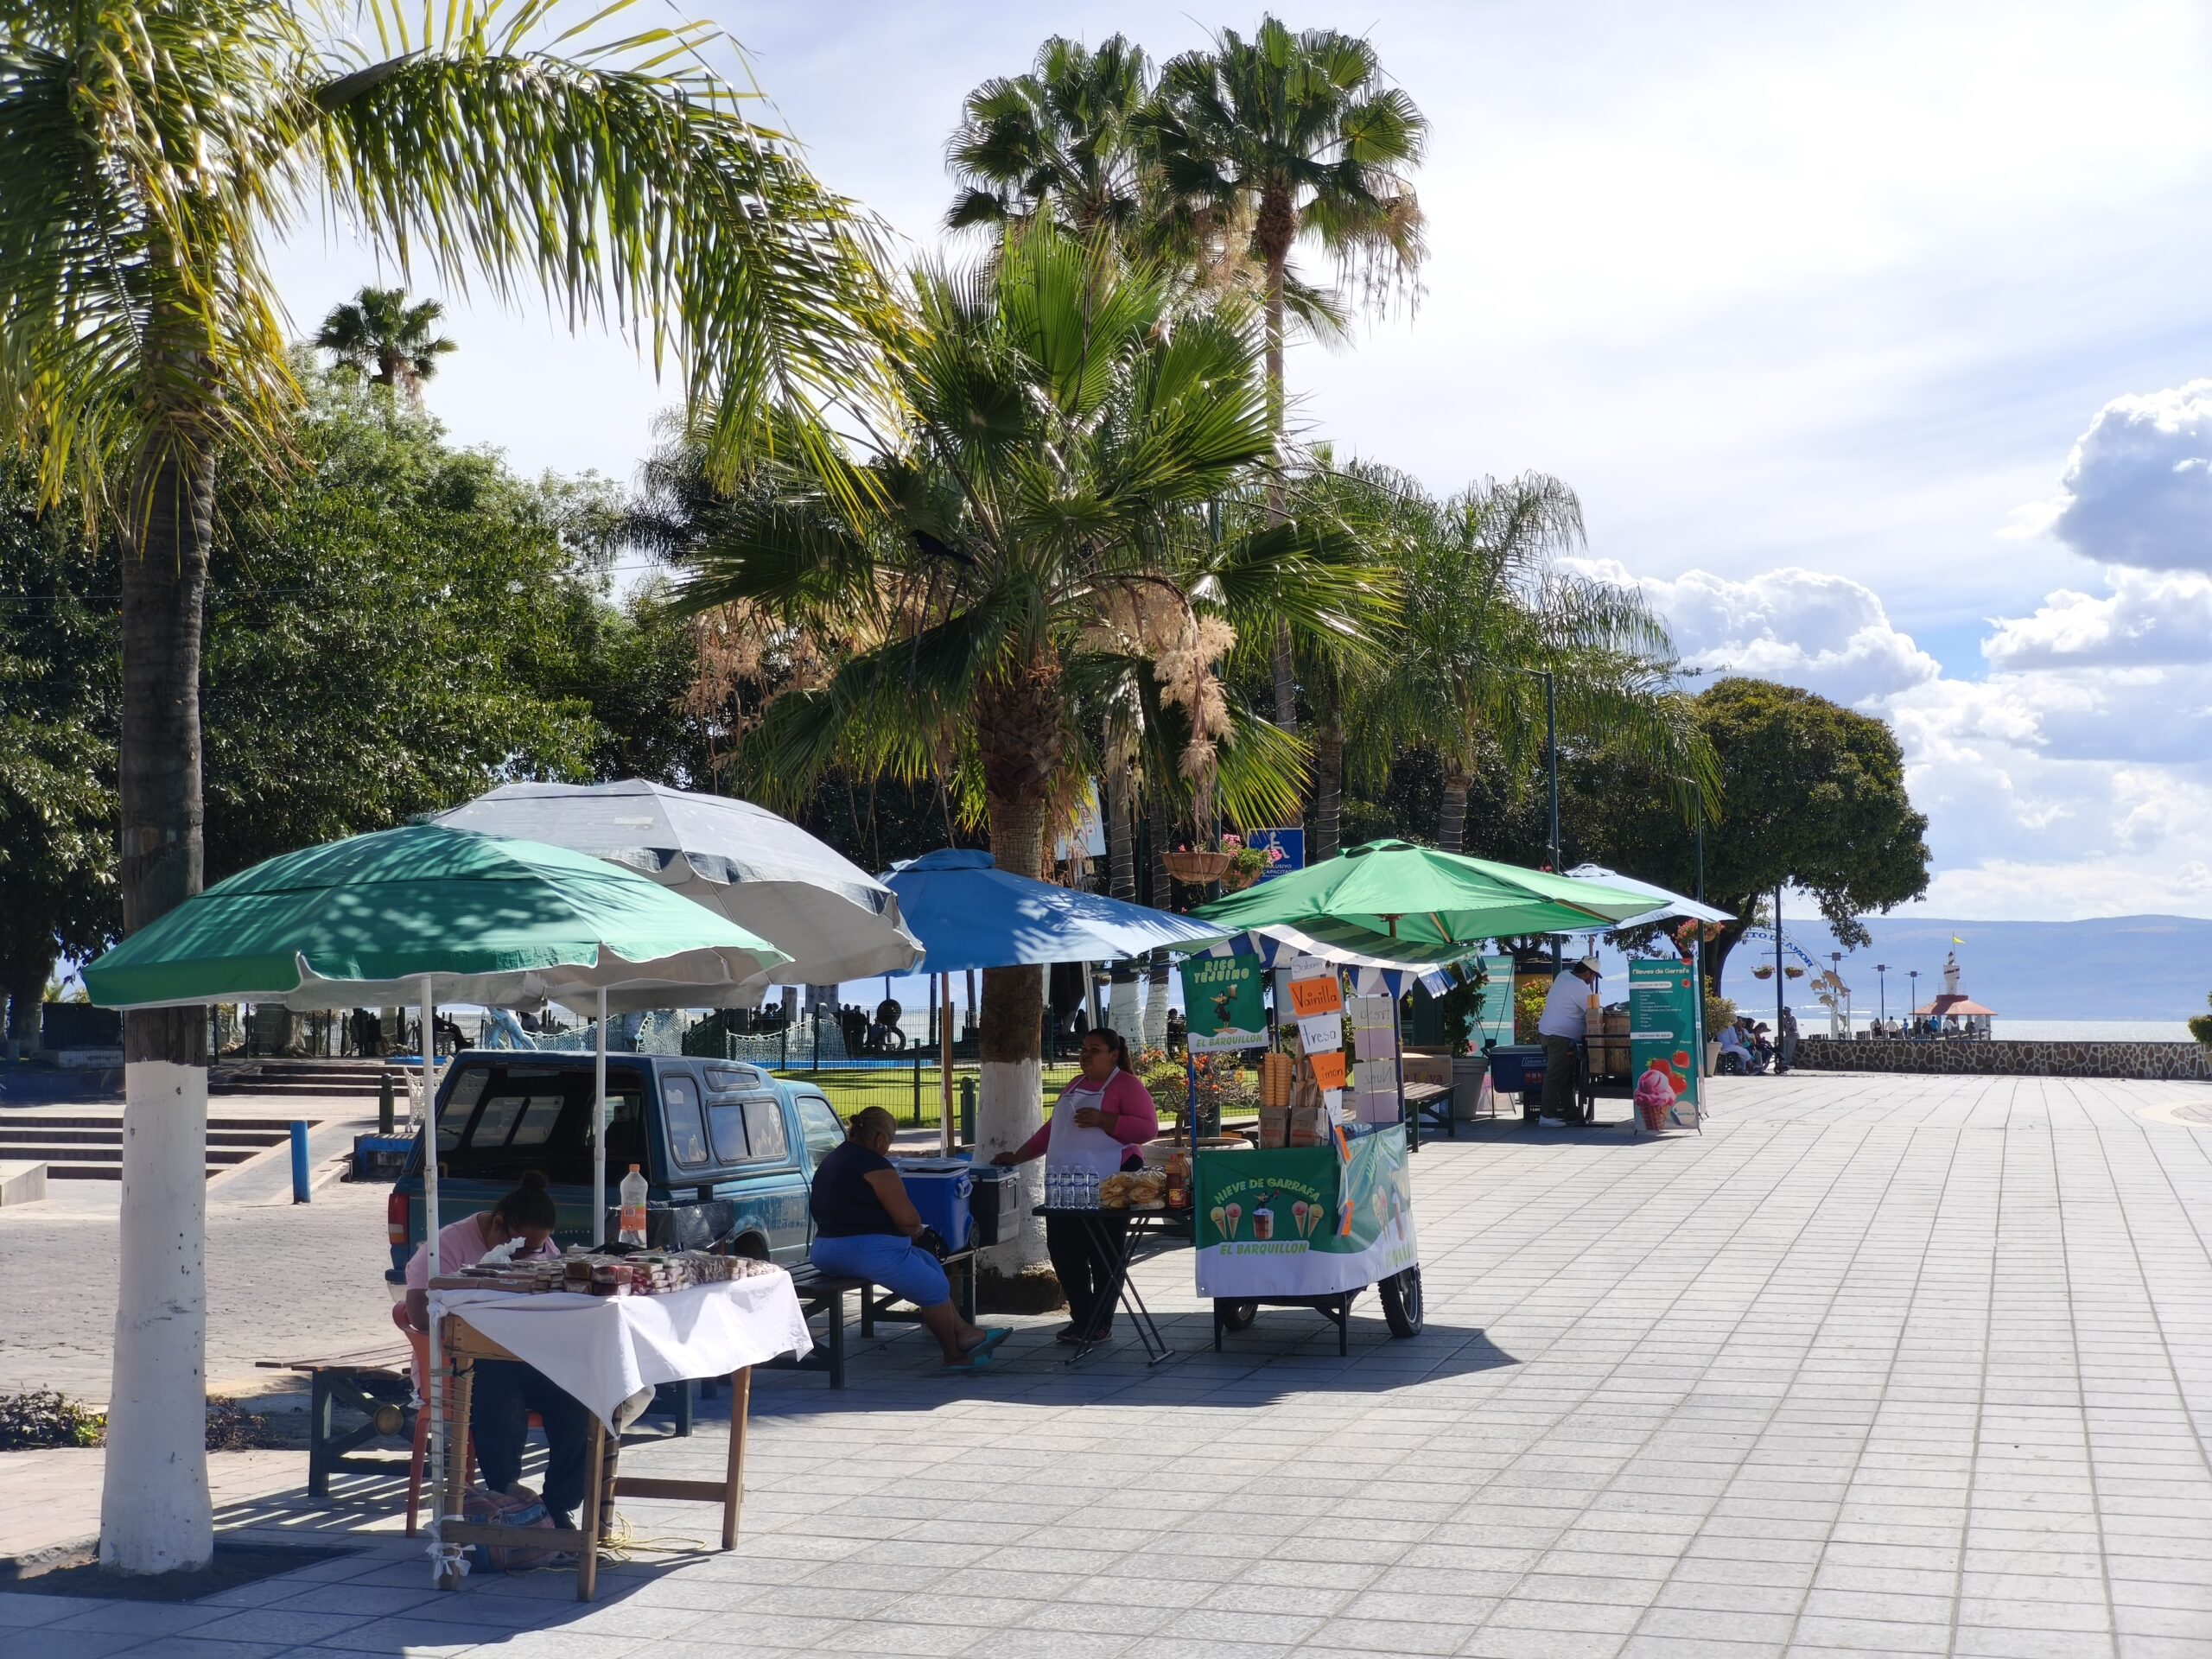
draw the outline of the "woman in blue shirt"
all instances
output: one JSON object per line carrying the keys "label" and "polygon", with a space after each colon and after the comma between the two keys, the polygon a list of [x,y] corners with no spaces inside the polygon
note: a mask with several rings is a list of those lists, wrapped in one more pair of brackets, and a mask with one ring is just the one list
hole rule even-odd
{"label": "woman in blue shirt", "polygon": [[817,1231],[810,1259],[823,1271],[878,1283],[912,1301],[920,1311],[921,1324],[939,1341],[945,1370],[982,1370],[995,1345],[1011,1333],[1009,1328],[984,1329],[965,1319],[952,1304],[949,1279],[936,1256],[914,1241],[925,1227],[887,1155],[897,1124],[889,1111],[871,1106],[855,1113],[847,1128],[847,1140],[825,1157],[815,1173],[810,1205]]}

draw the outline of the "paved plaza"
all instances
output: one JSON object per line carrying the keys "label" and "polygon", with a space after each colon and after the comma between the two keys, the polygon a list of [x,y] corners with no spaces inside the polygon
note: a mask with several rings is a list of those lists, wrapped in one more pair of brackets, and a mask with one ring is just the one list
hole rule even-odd
{"label": "paved plaza", "polygon": [[[568,1576],[477,1577],[445,1596],[390,1517],[392,1482],[354,1479],[334,1510],[290,1499],[235,1506],[225,1523],[359,1551],[185,1608],[0,1594],[0,1649],[36,1656],[495,1653],[541,1656],[856,1654],[1246,1658],[1345,1653],[1461,1654],[1496,1659],[1740,1659],[1834,1653],[2212,1659],[2212,1119],[2205,1085],[1826,1076],[1724,1081],[1706,1135],[1664,1141],[1502,1126],[1425,1148],[1414,1163],[1429,1328],[1396,1343],[1365,1302],[1347,1360],[1315,1315],[1274,1310],[1216,1357],[1185,1254],[1156,1257],[1140,1274],[1179,1352],[1151,1370],[1128,1341],[1069,1370],[1045,1320],[1026,1321],[997,1375],[945,1380],[912,1332],[861,1351],[844,1394],[804,1373],[764,1373],[756,1389],[743,1535],[732,1555],[703,1551],[711,1511],[626,1503],[639,1548],[602,1574],[599,1604],[578,1606]],[[715,1471],[726,1442],[712,1422],[694,1437],[632,1447],[632,1472]],[[16,1270],[29,1230],[0,1227],[11,1324],[35,1287]],[[361,1294],[379,1296],[380,1217],[362,1205]]]}

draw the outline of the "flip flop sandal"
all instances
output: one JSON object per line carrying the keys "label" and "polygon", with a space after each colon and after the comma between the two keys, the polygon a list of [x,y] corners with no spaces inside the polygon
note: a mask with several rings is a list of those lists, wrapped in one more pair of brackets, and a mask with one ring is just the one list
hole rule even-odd
{"label": "flip flop sandal", "polygon": [[983,1339],[970,1353],[983,1353],[990,1351],[1014,1334],[1013,1327],[993,1327],[986,1329]]}
{"label": "flip flop sandal", "polygon": [[963,1363],[940,1365],[940,1374],[950,1375],[981,1371],[989,1368],[991,1356],[986,1349],[980,1348],[969,1351],[968,1357]]}

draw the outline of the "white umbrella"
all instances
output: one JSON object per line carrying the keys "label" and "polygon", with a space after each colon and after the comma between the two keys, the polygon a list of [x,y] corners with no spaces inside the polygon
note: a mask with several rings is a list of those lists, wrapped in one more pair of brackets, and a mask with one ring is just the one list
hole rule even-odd
{"label": "white umbrella", "polygon": [[1654,900],[1654,909],[1611,924],[1613,931],[1641,927],[1671,919],[1691,919],[1707,923],[1726,923],[1736,919],[1731,913],[1652,883],[1629,877],[1595,863],[1584,863],[1565,873],[1571,879],[1592,881],[1616,890],[1648,896]]}
{"label": "white umbrella", "polygon": [[[910,970],[922,960],[922,944],[902,921],[898,898],[885,884],[789,821],[748,802],[631,779],[597,785],[524,783],[505,785],[437,817],[441,823],[560,845],[634,870],[772,943],[792,959],[777,971],[778,982],[822,984]],[[652,1006],[617,995],[614,1007]],[[721,1006],[710,997],[684,1006]]]}

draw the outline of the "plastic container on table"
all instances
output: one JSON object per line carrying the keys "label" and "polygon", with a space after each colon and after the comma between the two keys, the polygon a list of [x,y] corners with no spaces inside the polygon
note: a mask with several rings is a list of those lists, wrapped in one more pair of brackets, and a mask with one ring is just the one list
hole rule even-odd
{"label": "plastic container on table", "polygon": [[969,1243],[972,1222],[971,1204],[975,1173],[969,1163],[962,1160],[935,1158],[893,1160],[910,1198],[924,1223],[932,1228],[955,1249],[965,1249]]}

